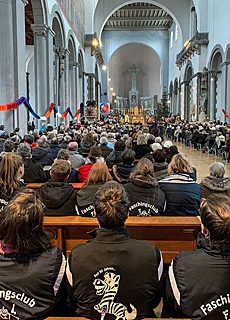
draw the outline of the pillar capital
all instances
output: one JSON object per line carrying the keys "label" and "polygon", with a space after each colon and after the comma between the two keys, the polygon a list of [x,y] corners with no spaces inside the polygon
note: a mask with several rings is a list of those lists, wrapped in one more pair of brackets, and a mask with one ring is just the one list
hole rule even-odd
{"label": "pillar capital", "polygon": [[27,0],[21,0],[25,7],[28,3],[30,2]]}
{"label": "pillar capital", "polygon": [[43,24],[33,24],[32,23],[31,28],[35,36],[39,36],[46,37],[48,30],[48,29],[47,25]]}
{"label": "pillar capital", "polygon": [[69,64],[69,69],[72,70],[74,66],[75,67],[78,67],[78,62],[70,61]]}

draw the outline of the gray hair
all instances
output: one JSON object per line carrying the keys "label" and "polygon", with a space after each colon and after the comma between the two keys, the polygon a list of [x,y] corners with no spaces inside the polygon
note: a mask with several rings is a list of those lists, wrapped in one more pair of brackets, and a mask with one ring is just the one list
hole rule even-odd
{"label": "gray hair", "polygon": [[20,143],[17,150],[17,154],[21,156],[23,159],[31,157],[30,156],[31,152],[31,148],[29,144],[27,143]]}
{"label": "gray hair", "polygon": [[123,139],[123,141],[127,141],[129,139],[129,135],[128,134],[124,134]]}
{"label": "gray hair", "polygon": [[147,143],[146,139],[144,135],[139,135],[137,138],[137,145],[147,144]]}
{"label": "gray hair", "polygon": [[225,173],[225,169],[223,163],[217,162],[212,163],[209,167],[209,171],[211,175],[212,176],[217,178],[221,178],[223,177]]}
{"label": "gray hair", "polygon": [[108,139],[106,137],[102,137],[101,136],[100,141],[101,146],[103,144],[107,145],[108,143]]}

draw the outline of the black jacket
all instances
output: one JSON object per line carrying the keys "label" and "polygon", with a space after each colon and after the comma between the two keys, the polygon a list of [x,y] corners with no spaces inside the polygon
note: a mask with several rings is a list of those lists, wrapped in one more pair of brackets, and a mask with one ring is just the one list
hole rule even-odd
{"label": "black jacket", "polygon": [[136,153],[135,157],[136,159],[140,159],[148,153],[151,153],[153,151],[151,147],[147,144],[139,144],[141,145],[137,145],[134,149],[135,153]]}
{"label": "black jacket", "polygon": [[163,262],[159,249],[153,244],[145,241],[133,240],[129,238],[129,233],[124,225],[116,230],[102,228],[94,230],[91,234],[94,239],[73,248],[68,259],[67,276],[69,283],[69,293],[77,315],[95,320],[101,319],[102,309],[105,314],[105,319],[109,320],[120,319],[138,319],[148,317],[155,317],[153,309],[159,304],[161,297],[161,286]]}
{"label": "black jacket", "polygon": [[188,251],[181,251],[174,259],[169,270],[169,275],[166,284],[166,293],[164,301],[164,309],[166,313],[163,314],[164,317],[172,317],[189,318],[199,320],[203,319],[208,320],[220,320],[229,319],[230,299],[230,254],[223,255],[219,252],[209,247],[203,237],[200,235],[197,244],[199,249]]}
{"label": "black jacket", "polygon": [[46,183],[40,187],[37,192],[42,196],[42,200],[46,207],[44,213],[48,216],[65,216],[76,215],[76,211],[75,209],[77,193],[74,189],[72,185],[70,185],[66,182],[62,182],[51,180]]}
{"label": "black jacket", "polygon": [[53,164],[53,158],[51,154],[45,149],[40,147],[36,147],[32,149],[32,158],[36,161],[34,162],[41,164],[44,168],[44,166],[48,166]]}
{"label": "black jacket", "polygon": [[43,169],[41,164],[37,163],[36,163],[34,159],[29,158],[25,160],[24,167],[24,174],[23,178],[25,183],[39,183],[45,182],[47,181],[47,177]]}
{"label": "black jacket", "polygon": [[95,194],[103,184],[104,183],[99,183],[95,185],[87,185],[89,186],[84,185],[77,193],[77,206],[78,210],[77,214],[82,216],[89,217],[94,217],[94,202]]}
{"label": "black jacket", "polygon": [[131,216],[149,216],[162,215],[163,213],[165,202],[165,196],[163,191],[159,189],[157,183],[154,181],[144,181],[139,179],[135,179],[129,183],[124,185],[124,187],[128,193],[130,201],[129,214]]}
{"label": "black jacket", "polygon": [[106,161],[107,156],[113,151],[113,149],[108,147],[107,145],[104,144],[100,145],[100,147],[102,152],[102,156]]}
{"label": "black jacket", "polygon": [[154,167],[154,174],[156,178],[158,181],[165,178],[167,175],[168,177],[168,164],[166,162],[162,163],[153,162],[155,163],[153,163]]}
{"label": "black jacket", "polygon": [[65,259],[60,248],[54,246],[39,254],[31,256],[28,263],[20,263],[14,258],[13,254],[0,254],[0,265],[1,271],[0,276],[1,298],[1,311],[5,310],[5,314],[8,310],[9,313],[5,319],[43,319],[51,315],[58,305],[63,292],[60,287],[65,269]]}

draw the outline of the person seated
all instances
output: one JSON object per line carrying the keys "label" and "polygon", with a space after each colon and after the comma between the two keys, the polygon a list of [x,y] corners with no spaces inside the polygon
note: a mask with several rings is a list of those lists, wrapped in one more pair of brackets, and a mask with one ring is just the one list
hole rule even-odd
{"label": "person seated", "polygon": [[134,161],[135,159],[135,153],[133,150],[129,149],[125,150],[124,150],[121,155],[121,163],[119,163],[113,166],[112,169],[112,175],[115,180],[120,183],[124,184],[129,182],[129,177],[131,173],[135,167]]}
{"label": "person seated", "polygon": [[21,191],[26,188],[22,181],[21,180],[24,174],[24,166],[22,158],[20,156],[10,153],[6,153],[3,158],[1,163],[0,170],[0,212],[2,212],[4,208],[13,197],[20,191]]}
{"label": "person seated", "polygon": [[154,171],[154,175],[158,181],[165,178],[167,175],[168,177],[168,165],[166,161],[166,154],[164,150],[156,149],[158,150],[154,151],[152,155],[153,157],[154,163],[153,161]]}
{"label": "person seated", "polygon": [[165,215],[174,216],[197,216],[198,214],[199,205],[201,198],[201,187],[193,180],[191,176],[194,172],[191,166],[187,157],[183,154],[179,153],[173,157],[171,162],[168,166],[168,172],[169,176],[159,181],[159,185],[162,190],[165,194],[166,198],[166,208]]}
{"label": "person seated", "polygon": [[209,166],[209,170],[210,176],[205,177],[202,179],[200,184],[202,193],[202,197],[207,198],[210,194],[215,193],[222,193],[229,197],[230,199],[230,179],[229,177],[225,178],[224,176],[225,172],[225,168],[223,164],[223,163],[218,162],[214,162]]}
{"label": "person seated", "polygon": [[149,216],[162,215],[164,210],[165,202],[165,197],[164,193],[158,186],[157,180],[154,175],[154,167],[152,162],[146,158],[142,158],[137,164],[135,168],[131,174],[129,178],[130,182],[124,185],[124,187],[129,195],[130,202],[129,213],[130,216]]}
{"label": "person seated", "polygon": [[109,147],[108,146],[108,139],[105,137],[101,137],[100,140],[100,146],[102,153],[102,157],[106,160],[108,155],[113,151],[113,149]]}
{"label": "person seated", "polygon": [[83,165],[79,168],[79,179],[80,183],[85,182],[85,181],[87,178],[91,169],[96,162],[97,162],[97,158],[92,156],[89,156],[87,159],[87,163]]}
{"label": "person seated", "polygon": [[63,149],[67,149],[69,143],[71,139],[72,138],[68,135],[65,135],[64,137],[64,141],[60,144],[60,148]]}
{"label": "person seated", "polygon": [[47,177],[43,169],[41,164],[35,162],[32,158],[31,148],[29,144],[25,143],[20,143],[17,152],[18,155],[22,157],[24,165],[24,173],[23,177],[22,177],[25,183],[40,183],[45,182],[47,181]]}
{"label": "person seated", "polygon": [[69,159],[72,167],[74,168],[78,168],[82,165],[84,164],[84,160],[83,156],[78,153],[78,146],[77,142],[70,142],[67,148],[69,151]]}
{"label": "person seated", "polygon": [[2,159],[5,154],[11,152],[9,153],[13,153],[15,148],[15,143],[13,141],[7,140],[6,140],[3,145],[3,150],[0,154],[0,161],[2,161]]}
{"label": "person seated", "polygon": [[51,140],[51,142],[49,148],[47,148],[47,151],[52,155],[53,159],[56,159],[57,157],[58,152],[60,151],[59,142],[58,138],[57,137],[53,137]]}
{"label": "person seated", "polygon": [[68,161],[64,160],[56,160],[52,166],[50,174],[51,174],[51,180],[42,185],[37,191],[46,207],[44,211],[45,215],[50,216],[67,216],[76,215],[75,207],[76,203],[77,192],[67,181],[71,171],[71,167]]}
{"label": "person seated", "polygon": [[171,264],[166,282],[166,289],[162,317],[167,318],[188,318],[200,320],[211,319],[229,319],[229,315],[230,301],[229,297],[230,287],[230,245],[229,241],[230,229],[230,199],[226,196],[222,194],[211,194],[206,200],[202,199],[200,210],[201,221],[202,223],[201,227],[202,233],[197,235],[197,249],[190,251],[181,251],[173,260]]}
{"label": "person seated", "polygon": [[44,139],[40,138],[37,140],[37,144],[38,146],[32,149],[32,159],[37,163],[42,165],[42,167],[47,166],[49,166],[53,164],[53,158],[51,154],[46,150],[46,142]]}
{"label": "person seated", "polygon": [[137,138],[137,144],[135,148],[134,146],[134,150],[136,154],[136,159],[140,159],[146,154],[152,152],[152,148],[147,143],[146,139],[144,135],[139,135]]}
{"label": "person seated", "polygon": [[89,217],[94,217],[94,209],[93,205],[95,194],[102,185],[107,182],[113,180],[108,170],[108,168],[105,163],[100,162],[96,162],[93,166],[90,171],[88,176],[83,186],[77,193],[77,206],[76,210],[78,215]]}
{"label": "person seated", "polygon": [[96,158],[96,162],[105,162],[104,158],[102,156],[102,152],[100,147],[99,146],[95,146],[90,148],[89,156],[86,158],[85,162],[86,164],[91,162],[89,158],[90,157],[94,157]]}
{"label": "person seated", "polygon": [[114,151],[113,151],[107,156],[106,161],[106,165],[107,163],[108,168],[112,168],[113,166],[114,165],[122,162],[121,156],[123,151],[125,150],[126,146],[125,142],[123,141],[117,141],[114,146]]}
{"label": "person seated", "polygon": [[[78,245],[72,249],[68,259],[67,267],[68,291],[76,316],[92,319],[109,318],[112,314],[114,319],[134,319],[151,318],[155,317],[154,308],[157,307],[161,300],[162,290],[162,282],[163,260],[160,250],[152,243],[146,241],[134,240],[130,239],[129,232],[125,225],[125,222],[128,216],[129,206],[128,196],[124,188],[116,182],[108,182],[98,190],[95,196],[94,207],[95,205],[95,214],[100,227],[90,233],[94,239],[83,244]],[[95,165],[104,165],[101,163],[96,163]]]}
{"label": "person seated", "polygon": [[178,149],[176,145],[172,145],[167,151],[166,156],[166,162],[169,164],[171,161],[174,155],[178,154],[179,153]]}
{"label": "person seated", "polygon": [[27,192],[19,192],[0,214],[0,260],[1,272],[0,276],[1,292],[1,312],[6,314],[8,319],[43,319],[49,316],[60,314],[64,307],[65,294],[64,273],[66,261],[61,249],[56,246],[51,246],[51,240],[48,234],[44,229],[43,224],[43,204],[41,200],[34,191],[27,189]]}
{"label": "person seated", "polygon": [[192,136],[191,142],[194,146],[194,148],[197,148],[198,147],[198,143],[201,135],[198,130],[195,130],[195,131]]}
{"label": "person seated", "polygon": [[71,171],[69,176],[67,180],[67,183],[79,183],[78,172],[73,168],[72,167],[71,162],[69,160],[69,150],[65,149],[61,149],[58,153],[57,156],[57,160],[65,160],[69,162],[71,166]]}
{"label": "person seated", "polygon": [[81,141],[81,152],[83,153],[87,153],[89,152],[91,147],[96,146],[96,141],[94,139],[93,135],[90,133],[86,133],[86,135],[84,137]]}

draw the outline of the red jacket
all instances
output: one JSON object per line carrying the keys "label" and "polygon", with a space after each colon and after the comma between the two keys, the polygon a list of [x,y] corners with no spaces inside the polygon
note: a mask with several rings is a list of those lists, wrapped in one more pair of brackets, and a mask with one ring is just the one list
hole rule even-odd
{"label": "red jacket", "polygon": [[80,182],[84,182],[87,178],[90,171],[93,165],[94,164],[84,164],[86,165],[82,165],[79,169],[79,178]]}

